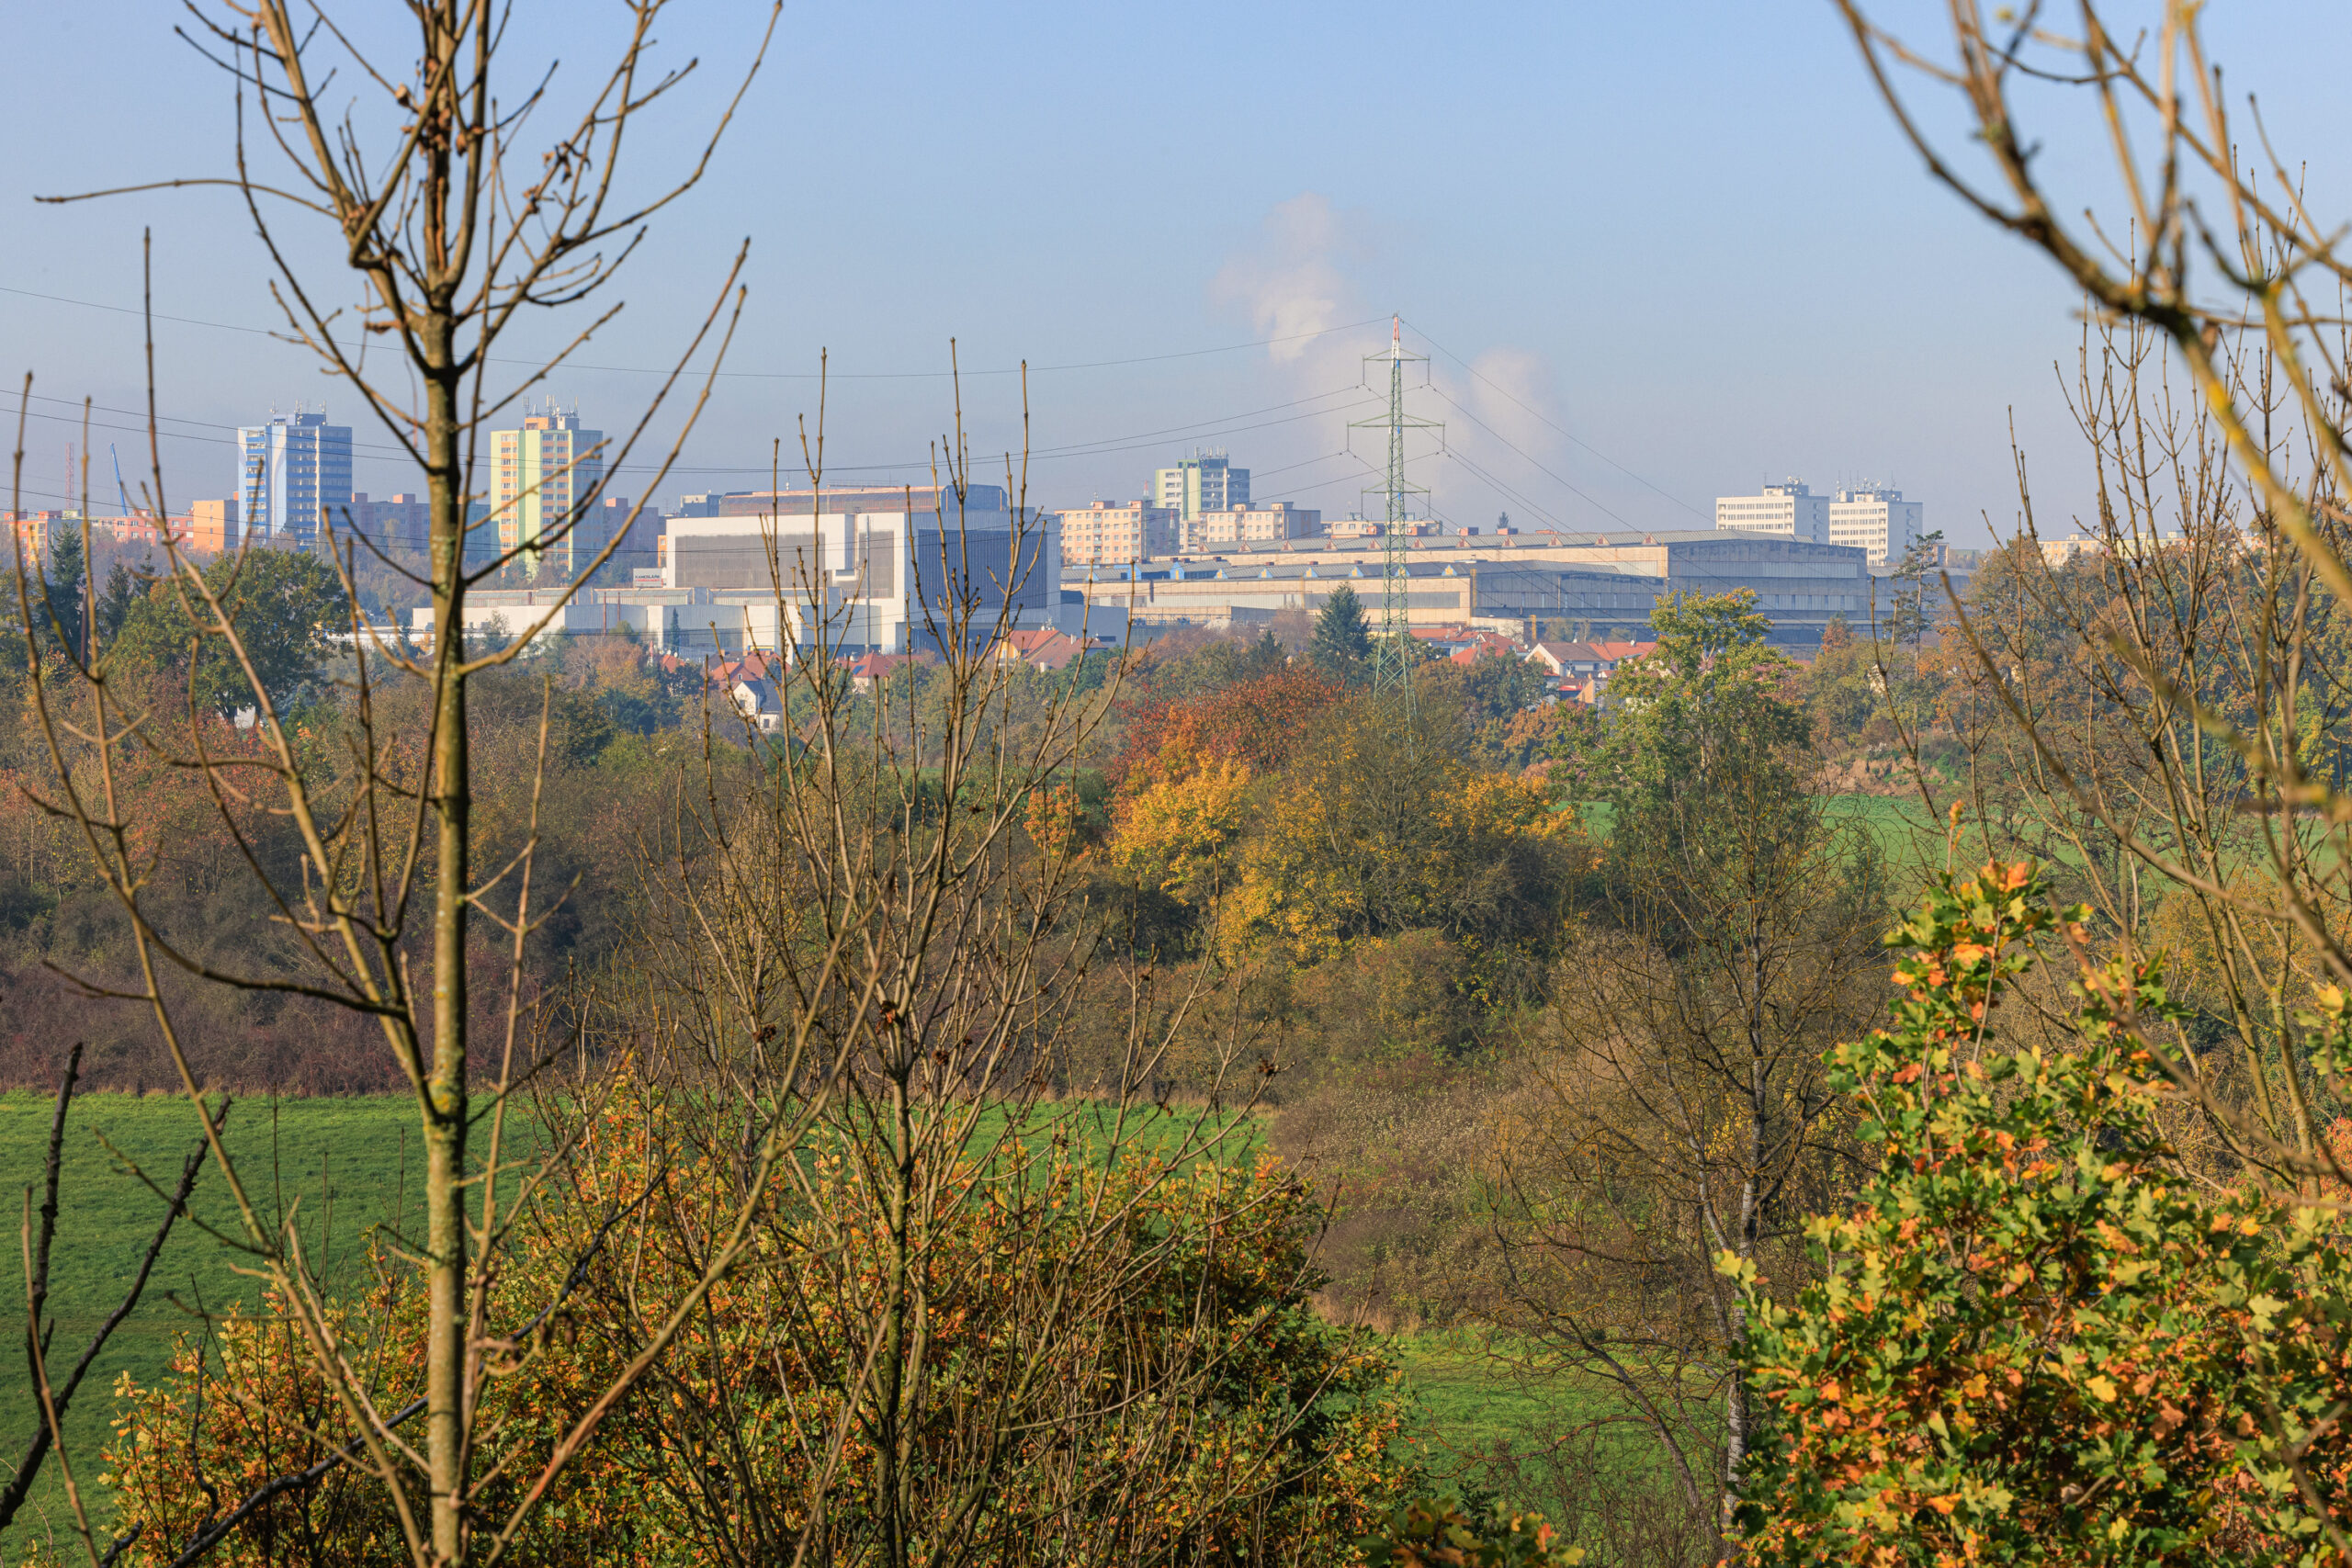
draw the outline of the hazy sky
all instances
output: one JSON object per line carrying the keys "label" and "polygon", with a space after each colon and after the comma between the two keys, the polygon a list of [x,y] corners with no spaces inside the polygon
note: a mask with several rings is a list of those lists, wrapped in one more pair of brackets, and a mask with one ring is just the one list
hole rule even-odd
{"label": "hazy sky", "polygon": [[[704,183],[658,220],[616,296],[629,302],[550,389],[609,433],[626,425],[749,240],[751,301],[710,409],[659,494],[766,486],[773,443],[813,412],[820,347],[831,350],[828,472],[840,481],[913,479],[952,414],[947,342],[957,339],[976,449],[1000,455],[1021,440],[1018,381],[1001,372],[1032,363],[1030,500],[1077,503],[1140,492],[1152,468],[1200,447],[1225,449],[1257,473],[1256,492],[1344,514],[1370,477],[1347,453],[1349,420],[1370,416],[1360,356],[1382,350],[1400,311],[1408,349],[1431,356],[1415,414],[1445,423],[1446,451],[1415,464],[1442,515],[1486,525],[1702,526],[1713,496],[1797,474],[1817,489],[1878,478],[1925,502],[1928,525],[1970,544],[2017,513],[2008,445],[2012,412],[2034,468],[2044,533],[2064,530],[2084,468],[2052,367],[2076,350],[2072,299],[2047,265],[1965,212],[1899,141],[1827,0],[1536,5],[1114,4],[789,6],[764,68]],[[231,491],[230,427],[301,403],[357,425],[357,483],[376,494],[412,487],[383,439],[301,354],[254,332],[274,322],[267,259],[232,197],[160,191],[68,208],[34,205],[34,194],[218,173],[231,167],[229,85],[172,33],[182,13],[164,0],[0,9],[16,107],[0,130],[0,361],[10,383],[36,372],[27,504],[55,505],[85,395],[104,411],[144,401],[136,317],[59,301],[137,307],[142,226],[154,229],[166,479],[176,504]],[[2298,0],[2221,0],[2212,28],[2234,90],[2259,89],[2274,138],[2322,153],[2352,10]],[[692,155],[757,41],[762,11],[679,0],[662,26],[662,57],[701,64],[630,150],[647,180]],[[617,7],[518,0],[513,92],[551,57],[560,97],[609,55]],[[2052,177],[2095,176],[2078,118],[2052,120]],[[138,422],[100,412],[128,472],[145,468]],[[350,298],[316,235],[292,242],[331,295]],[[386,0],[350,9],[403,64]],[[1890,4],[1883,14],[1926,33],[1943,7]],[[510,353],[559,343],[561,323],[531,324]],[[1353,449],[1383,459],[1383,436],[1355,432]]]}

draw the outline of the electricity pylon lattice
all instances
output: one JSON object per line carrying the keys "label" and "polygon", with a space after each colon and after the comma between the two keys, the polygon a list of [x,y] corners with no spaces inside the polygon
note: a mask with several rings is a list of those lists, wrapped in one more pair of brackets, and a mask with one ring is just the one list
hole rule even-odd
{"label": "electricity pylon lattice", "polygon": [[1388,380],[1388,408],[1385,417],[1351,423],[1351,429],[1380,429],[1387,434],[1387,458],[1384,487],[1379,492],[1385,501],[1382,566],[1383,590],[1380,626],[1374,651],[1373,687],[1375,695],[1396,691],[1409,709],[1411,698],[1410,673],[1414,661],[1408,615],[1408,573],[1406,543],[1409,497],[1421,496],[1423,513],[1427,513],[1427,489],[1411,485],[1407,479],[1406,432],[1409,429],[1443,430],[1441,423],[1407,416],[1404,405],[1404,367],[1410,362],[1428,363],[1425,356],[1406,354],[1401,345],[1401,317],[1392,317],[1392,347],[1384,355],[1365,355],[1365,366],[1386,365]]}

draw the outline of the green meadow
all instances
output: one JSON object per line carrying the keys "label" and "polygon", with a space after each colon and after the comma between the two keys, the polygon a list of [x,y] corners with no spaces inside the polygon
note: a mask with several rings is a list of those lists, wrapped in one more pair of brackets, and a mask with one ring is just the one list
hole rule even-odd
{"label": "green meadow", "polygon": [[[334,1279],[356,1281],[371,1235],[416,1214],[419,1188],[413,1102],[403,1096],[238,1101],[225,1134],[256,1205],[272,1224],[291,1213],[310,1252]],[[50,1294],[57,1332],[52,1375],[62,1376],[99,1323],[120,1301],[160,1221],[164,1202],[141,1180],[140,1172],[168,1191],[198,1138],[192,1112],[178,1098],[95,1093],[77,1099],[68,1125]],[[148,1383],[164,1372],[175,1335],[200,1332],[198,1314],[258,1302],[261,1287],[240,1249],[235,1208],[215,1168],[200,1176],[192,1215],[176,1225],[138,1309],[115,1335],[67,1418],[78,1476],[95,1477],[122,1373]],[[1559,1426],[1560,1391],[1523,1385],[1468,1338],[1416,1335],[1398,1341],[1401,1360],[1418,1407],[1413,1442],[1434,1474],[1480,1485],[1498,1452],[1525,1451]],[[0,1170],[13,1193],[38,1192],[52,1107],[50,1098],[23,1092],[0,1095]],[[0,1379],[0,1456],[12,1465],[38,1418],[32,1391],[13,1351],[11,1376]],[[15,1532],[62,1520],[62,1495],[53,1461]],[[1126,1136],[1139,1149],[1193,1131],[1196,1111],[1169,1118],[1148,1110]],[[1260,1143],[1253,1132],[1223,1140],[1225,1158],[1247,1157]],[[20,1314],[25,1289],[18,1267],[1,1296]],[[1038,1120],[1050,1122],[1069,1107],[1045,1107]],[[977,1130],[982,1139],[1006,1131],[1001,1121]],[[1020,1127],[1020,1142],[1051,1134]]]}
{"label": "green meadow", "polygon": [[[50,1363],[53,1379],[65,1376],[95,1330],[122,1299],[161,1222],[166,1201],[140,1180],[141,1172],[168,1193],[200,1136],[193,1111],[178,1097],[95,1093],[76,1098],[63,1143],[59,1218],[51,1265],[51,1308],[57,1326]],[[255,1205],[271,1224],[291,1214],[311,1254],[333,1279],[349,1279],[363,1261],[369,1230],[396,1224],[419,1191],[413,1101],[404,1096],[237,1101],[224,1136]],[[258,1301],[261,1290],[244,1255],[225,1240],[241,1235],[235,1206],[217,1170],[209,1167],[200,1175],[190,1213],[175,1226],[136,1312],[118,1329],[69,1412],[66,1425],[79,1478],[96,1475],[121,1373],[147,1382],[164,1371],[174,1335],[198,1330],[196,1314]],[[48,1095],[0,1093],[0,1173],[21,1219],[27,1200],[38,1203],[53,1102]],[[39,1416],[16,1331],[9,1335],[8,1375],[0,1378],[0,1456],[12,1469]],[[26,1288],[18,1247],[12,1243],[1,1299],[21,1325]],[[54,1460],[17,1528],[43,1507],[62,1506]]]}

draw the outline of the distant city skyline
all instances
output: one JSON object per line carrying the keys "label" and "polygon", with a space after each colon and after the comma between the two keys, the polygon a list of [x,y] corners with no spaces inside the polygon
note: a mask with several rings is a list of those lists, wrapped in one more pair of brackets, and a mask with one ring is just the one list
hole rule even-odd
{"label": "distant city skyline", "polygon": [[[928,482],[933,446],[954,423],[948,343],[956,338],[968,437],[993,481],[1019,464],[1022,361],[1028,361],[1031,505],[1130,496],[1153,462],[1207,445],[1247,455],[1254,493],[1343,517],[1367,476],[1345,433],[1391,310],[1433,372],[1414,410],[1447,426],[1414,467],[1447,522],[1590,528],[1705,526],[1710,500],[1784,472],[1887,479],[1928,501],[1952,543],[1976,546],[2014,525],[2011,422],[2032,466],[2046,535],[2089,514],[2087,468],[2059,389],[2081,338],[2072,296],[2041,264],[1931,184],[1879,106],[1830,6],[1507,6],[1445,15],[1379,1],[1347,12],[1209,3],[1178,19],[1145,9],[1048,4],[1012,24],[936,4],[786,11],[770,75],[755,86],[705,185],[660,217],[619,291],[630,308],[583,347],[555,389],[621,430],[717,292],[739,241],[751,236],[750,306],[703,424],[661,486],[663,495],[766,487],[776,441],[794,481],[798,418],[814,415],[819,349],[830,348],[828,473],[852,482]],[[278,343],[265,258],[233,197],[187,190],[43,208],[31,196],[227,170],[229,86],[143,5],[93,0],[10,13],[0,28],[12,58],[74,58],[100,46],[131,116],[88,116],[73,73],[28,73],[0,144],[0,199],[16,243],[0,268],[0,371],[35,371],[24,504],[55,508],[79,500],[62,457],[92,398],[94,443],[144,451],[139,234],[153,229],[160,411],[169,502],[231,494],[238,430],[270,402],[328,400],[352,427],[355,489],[381,495],[418,488],[392,437],[303,354]],[[2211,15],[2211,38],[2283,146],[2322,138],[2323,72],[2352,30],[2342,8],[2281,0]],[[741,58],[750,14],[720,7],[665,17],[664,54],[706,62],[637,142],[644,181],[684,158],[723,96],[714,62]],[[1195,84],[1180,116],[1133,112],[1133,64],[1204,32],[1233,40],[1242,60],[1283,62],[1280,93],[1250,70]],[[809,122],[790,80],[853,75],[888,59],[904,107],[882,124]],[[515,17],[517,58],[547,58],[581,18],[526,10]],[[352,304],[332,247],[313,234],[293,242],[306,275]],[[503,350],[515,359],[564,342],[578,321],[535,316]],[[614,479],[642,494],[680,403]],[[1402,74],[1413,109],[1368,112],[1362,84]],[[2051,165],[2060,201],[2106,197],[2084,166]],[[751,200],[781,164],[791,171],[788,198]],[[1890,21],[1931,28],[1934,7],[1894,7]],[[974,83],[1010,81],[1038,90],[975,94]],[[857,243],[809,243],[852,221]]]}

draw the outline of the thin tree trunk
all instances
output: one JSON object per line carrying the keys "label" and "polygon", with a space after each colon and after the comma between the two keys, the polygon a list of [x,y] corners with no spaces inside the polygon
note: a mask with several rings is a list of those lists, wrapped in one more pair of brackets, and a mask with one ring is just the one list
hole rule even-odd
{"label": "thin tree trunk", "polygon": [[[461,621],[466,510],[458,443],[458,383],[454,374],[426,381],[426,434],[437,664],[434,784],[437,832],[434,925],[433,1049],[424,1151],[428,1235],[426,1414],[433,1551],[438,1562],[463,1561],[464,1416],[467,1247],[464,1182],[468,1130],[467,1063],[467,894],[469,883],[469,760]],[[428,358],[446,367],[454,358],[448,318],[436,312],[426,322]]]}

